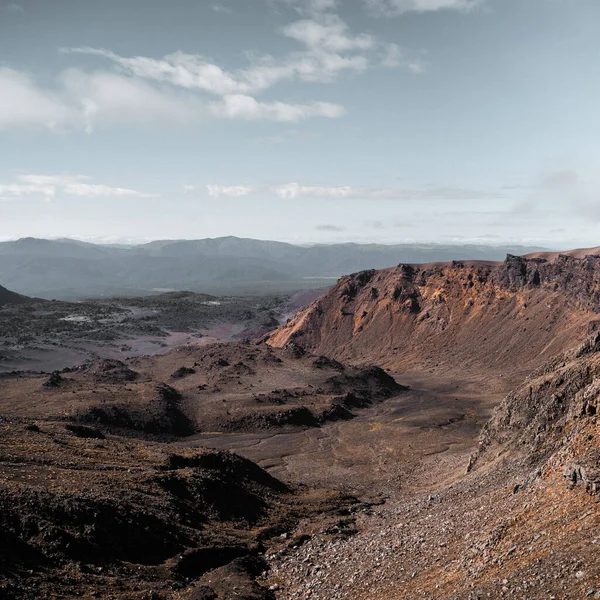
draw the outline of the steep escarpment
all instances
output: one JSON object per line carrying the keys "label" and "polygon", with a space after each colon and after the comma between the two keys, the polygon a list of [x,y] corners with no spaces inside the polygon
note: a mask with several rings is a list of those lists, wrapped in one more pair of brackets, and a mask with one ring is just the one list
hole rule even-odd
{"label": "steep escarpment", "polygon": [[429,367],[441,366],[483,372],[501,369],[525,373],[579,342],[598,328],[600,305],[600,256],[590,255],[583,258],[560,254],[550,260],[540,257],[523,258],[509,255],[503,263],[463,262],[415,266],[405,265],[379,271],[366,271],[341,278],[331,290],[270,336],[267,342],[275,348],[293,344],[313,352],[356,363],[371,362],[394,368],[405,368],[416,364]]}

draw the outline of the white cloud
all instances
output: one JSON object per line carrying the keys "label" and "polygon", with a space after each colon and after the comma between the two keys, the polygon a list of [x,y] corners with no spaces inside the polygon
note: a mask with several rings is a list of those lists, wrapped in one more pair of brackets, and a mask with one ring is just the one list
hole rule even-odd
{"label": "white cloud", "polygon": [[49,200],[61,193],[72,196],[91,198],[106,197],[129,198],[147,198],[156,197],[156,194],[150,194],[127,188],[115,187],[99,184],[89,183],[89,177],[81,175],[55,175],[21,174],[16,177],[14,182],[8,183],[0,183],[0,195],[14,197],[33,194],[42,195]]}
{"label": "white cloud", "polygon": [[13,127],[39,127],[52,130],[61,129],[70,118],[70,111],[61,98],[54,93],[39,88],[27,75],[5,67],[0,67],[0,127],[0,131]]}
{"label": "white cloud", "polygon": [[393,43],[387,45],[381,62],[382,66],[390,68],[402,67],[406,68],[414,73],[419,74],[424,73],[426,69],[426,63],[421,57],[412,57],[407,55],[406,51],[397,44]]}
{"label": "white cloud", "polygon": [[309,104],[291,104],[279,102],[259,102],[251,96],[237,94],[224,97],[221,101],[212,103],[211,110],[215,116],[234,119],[259,120],[257,119],[288,122],[303,120],[314,117],[321,117],[334,118],[341,117],[344,113],[343,107],[335,104],[320,102],[316,102]]}
{"label": "white cloud", "polygon": [[335,186],[331,187],[323,186],[311,186],[301,185],[297,183],[289,183],[273,188],[274,193],[279,197],[283,199],[294,199],[307,196],[312,197],[343,198],[353,196],[357,190],[349,186]]}
{"label": "white cloud", "polygon": [[206,187],[209,196],[217,198],[222,196],[233,197],[239,197],[248,195],[254,191],[252,187],[240,185],[234,186],[227,186],[212,184],[208,184]]}
{"label": "white cloud", "polygon": [[200,123],[207,117],[205,103],[193,95],[182,91],[155,87],[142,80],[108,72],[96,72],[89,74],[76,69],[69,69],[61,77],[65,97],[74,114],[74,120],[90,132],[96,124],[123,125],[132,125],[140,127],[171,125],[186,127]]}
{"label": "white cloud", "polygon": [[345,24],[330,21],[323,23],[306,20],[292,24],[283,30],[284,34],[308,45],[307,51],[293,52],[279,59],[266,55],[252,58],[252,66],[235,71],[228,71],[201,55],[176,52],[157,59],[141,56],[126,58],[104,49],[82,47],[63,50],[67,52],[92,55],[108,59],[127,73],[143,79],[164,83],[190,90],[197,90],[220,96],[237,94],[254,95],[264,91],[283,81],[332,81],[343,71],[363,72],[368,66],[368,58],[361,54],[346,54],[348,50],[369,46],[373,43],[368,36],[348,36],[345,32]]}
{"label": "white cloud", "polygon": [[287,199],[291,200],[305,197],[314,198],[327,198],[331,199],[352,198],[367,200],[458,200],[469,200],[473,201],[499,197],[496,192],[453,187],[398,188],[376,188],[358,187],[346,185],[329,186],[313,185],[305,185],[296,182],[292,182],[269,188],[269,191],[281,199]]}
{"label": "white cloud", "polygon": [[375,14],[385,16],[392,16],[401,15],[410,12],[417,12],[422,13],[443,10],[454,10],[466,13],[471,11],[481,5],[484,0],[364,0],[367,7]]}
{"label": "white cloud", "polygon": [[327,13],[318,20],[304,19],[290,24],[283,28],[283,34],[304,44],[309,48],[315,50],[324,50],[332,52],[342,52],[368,50],[374,46],[374,39],[369,34],[350,35],[348,25],[337,15]]}
{"label": "white cloud", "polygon": [[227,72],[217,65],[208,61],[202,55],[193,55],[181,52],[176,52],[161,59],[157,59],[141,56],[126,58],[106,49],[82,47],[78,48],[63,49],[64,52],[92,55],[105,58],[113,62],[129,74],[145,79],[169,83],[175,86],[190,89],[197,89],[219,95],[257,91],[253,89],[243,73],[237,76]]}
{"label": "white cloud", "polygon": [[38,86],[30,77],[3,67],[0,71],[0,131],[15,128],[41,129],[58,132],[81,130],[90,133],[99,126],[123,126],[143,128],[176,127],[187,128],[196,126],[212,118],[285,121],[297,121],[315,117],[338,118],[345,112],[340,105],[323,102],[296,104],[281,102],[259,102],[250,96],[242,94],[225,95],[220,101],[209,102],[186,90],[154,85],[142,79],[109,72],[87,73],[77,69],[69,69],[62,74],[57,88],[52,90]]}
{"label": "white cloud", "polygon": [[212,5],[211,4],[211,8],[214,12],[221,13],[231,14],[233,12],[231,8],[225,5],[216,3]]}
{"label": "white cloud", "polygon": [[77,69],[70,69],[61,74],[54,89],[40,87],[30,76],[7,68],[0,68],[0,131],[11,128],[42,129],[57,132],[76,130],[92,131],[97,124],[155,127],[167,124],[190,127],[208,117],[206,104],[199,99],[182,91],[155,88],[144,81],[114,73],[96,72],[89,74]]}
{"label": "white cloud", "polygon": [[250,56],[250,66],[236,70],[227,70],[201,54],[190,54],[179,51],[160,58],[142,56],[124,57],[106,49],[86,47],[63,49],[63,52],[92,55],[109,60],[126,73],[145,80],[163,83],[189,90],[197,90],[222,97],[239,95],[254,96],[284,81],[332,82],[344,71],[361,73],[367,69],[376,55],[383,49],[386,55],[382,64],[388,67],[403,67],[415,72],[421,71],[416,62],[410,62],[397,44],[388,45],[365,33],[353,34],[345,21],[336,14],[325,11],[337,5],[326,0],[310,4],[317,7],[311,17],[292,22],[281,29],[282,34],[304,46],[303,50],[295,51],[277,58],[270,55]]}
{"label": "white cloud", "polygon": [[[375,65],[391,68],[404,68],[415,73],[423,72],[424,64],[420,59],[411,59],[398,44],[385,44],[367,33],[353,34],[344,20],[330,11],[340,4],[334,0],[293,0],[287,3],[309,16],[282,27],[281,34],[299,43],[303,48],[280,57],[249,55],[249,66],[236,70],[227,70],[204,56],[179,51],[160,58],[141,56],[125,57],[105,49],[88,47],[64,49],[66,53],[91,55],[111,62],[115,70],[90,72],[75,68],[67,69],[50,85],[42,86],[26,74],[0,66],[0,131],[10,128],[34,128],[58,132],[81,130],[91,133],[96,127],[121,125],[131,127],[194,127],[211,118],[292,122],[318,117],[334,119],[345,115],[344,108],[338,104],[321,101],[287,102],[258,100],[257,95],[281,82],[334,82],[343,72],[360,73]],[[216,96],[212,101],[205,94]]]}
{"label": "white cloud", "polygon": [[185,184],[182,187],[184,193],[189,193],[195,191],[196,187],[195,185]]}

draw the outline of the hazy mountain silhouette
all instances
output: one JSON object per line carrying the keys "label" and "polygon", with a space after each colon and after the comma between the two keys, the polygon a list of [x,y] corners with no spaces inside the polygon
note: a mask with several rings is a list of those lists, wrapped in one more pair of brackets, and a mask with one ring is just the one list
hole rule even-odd
{"label": "hazy mountain silhouette", "polygon": [[215,239],[158,241],[135,246],[99,245],[66,239],[52,240],[29,238],[0,243],[0,280],[11,289],[27,294],[50,298],[69,298],[121,294],[142,294],[165,288],[184,289],[220,294],[227,293],[250,294],[288,291],[303,288],[323,287],[345,273],[371,268],[386,268],[402,262],[416,263],[467,259],[502,260],[507,253],[522,254],[543,249],[530,247],[501,247],[478,245],[405,244],[399,245],[359,244],[352,243],[327,245],[301,246],[286,243],[229,237]]}

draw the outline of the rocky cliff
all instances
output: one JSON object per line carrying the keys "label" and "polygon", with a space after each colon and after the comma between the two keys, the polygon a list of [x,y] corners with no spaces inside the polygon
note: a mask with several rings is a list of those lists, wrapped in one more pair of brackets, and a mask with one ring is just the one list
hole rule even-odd
{"label": "rocky cliff", "polygon": [[589,255],[582,257],[560,254],[549,258],[539,257],[524,258],[508,255],[504,263],[460,262],[414,266],[404,265],[378,271],[366,271],[342,277],[333,288],[269,337],[268,344],[277,347],[293,344],[316,353],[359,363],[375,363],[394,368],[413,365],[484,370],[509,369],[528,372],[581,341],[596,330],[600,323],[600,256]]}

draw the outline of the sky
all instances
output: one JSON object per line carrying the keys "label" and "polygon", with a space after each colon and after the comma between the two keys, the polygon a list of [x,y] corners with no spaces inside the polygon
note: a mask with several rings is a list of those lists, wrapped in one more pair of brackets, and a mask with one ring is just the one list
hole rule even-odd
{"label": "sky", "polygon": [[563,248],[600,245],[600,2],[594,0],[172,0],[0,0],[0,241],[22,237],[73,238],[97,242],[142,242],[154,239],[192,239],[230,235],[302,243],[358,242],[517,243]]}

